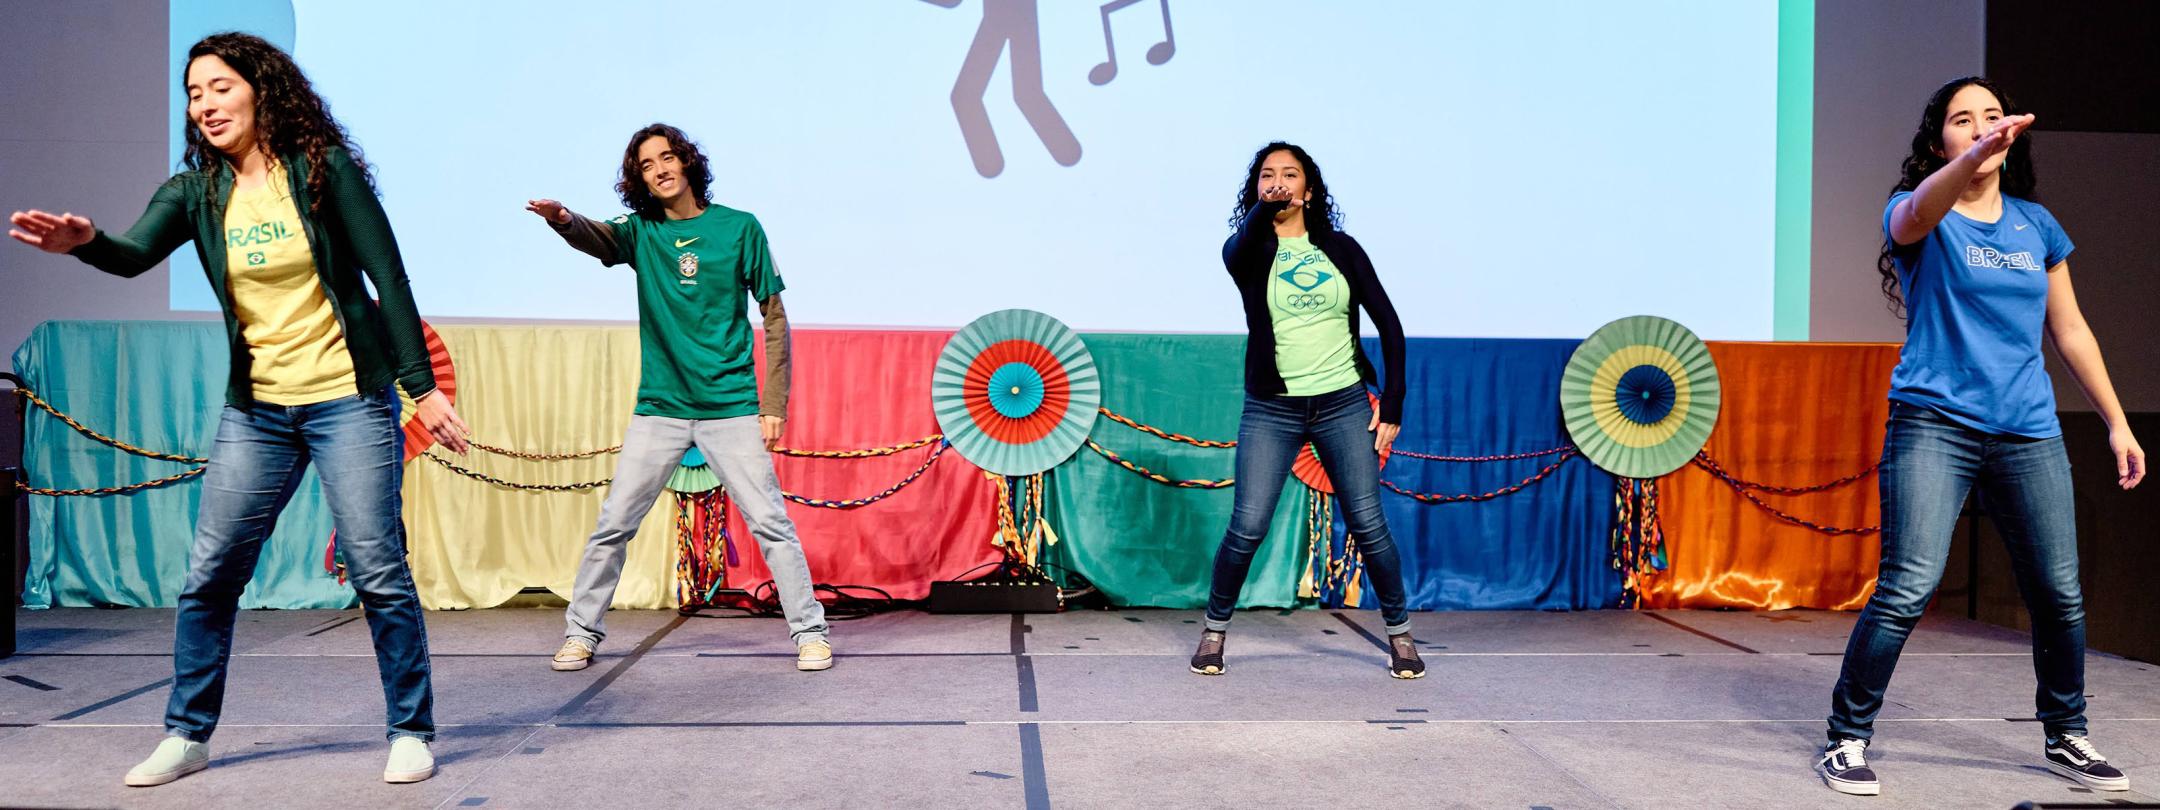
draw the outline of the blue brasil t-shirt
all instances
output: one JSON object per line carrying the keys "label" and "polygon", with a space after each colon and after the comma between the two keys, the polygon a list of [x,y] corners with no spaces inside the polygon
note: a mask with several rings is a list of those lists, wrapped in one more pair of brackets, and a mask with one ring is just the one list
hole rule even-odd
{"label": "blue brasil t-shirt", "polygon": [[[1892,377],[1890,399],[1935,411],[1969,428],[1992,434],[2045,438],[2060,435],[2052,387],[2041,352],[2050,268],[2065,260],[2075,247],[2049,212],[2039,204],[2004,195],[2000,219],[1990,224],[1950,211],[1923,241],[1892,250],[1909,317],[1907,339]],[[1884,212],[1883,229],[1887,236],[1891,213],[1911,192],[1893,194]]]}

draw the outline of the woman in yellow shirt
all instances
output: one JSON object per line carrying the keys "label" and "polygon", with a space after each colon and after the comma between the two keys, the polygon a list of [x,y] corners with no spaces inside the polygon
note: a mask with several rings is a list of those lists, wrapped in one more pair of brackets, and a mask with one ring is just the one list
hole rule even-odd
{"label": "woman in yellow shirt", "polygon": [[432,689],[422,610],[406,562],[400,497],[403,456],[397,385],[417,401],[416,419],[452,451],[465,451],[464,426],[435,385],[410,288],[385,214],[374,196],[367,168],[291,57],[259,37],[230,33],[210,36],[191,47],[183,81],[188,97],[186,169],[160,187],[142,218],[122,236],[102,232],[87,217],[34,211],[13,213],[11,237],[51,253],[68,253],[106,272],[135,277],[192,240],[223,308],[231,357],[226,402],[206,472],[186,583],[178,599],[174,684],[165,720],[167,740],[125,776],[129,786],[160,785],[208,767],[208,742],[220,714],[237,604],[277,518],[311,462],[319,472],[349,573],[371,629],[386,699],[391,751],[384,780],[415,783],[433,775]]}

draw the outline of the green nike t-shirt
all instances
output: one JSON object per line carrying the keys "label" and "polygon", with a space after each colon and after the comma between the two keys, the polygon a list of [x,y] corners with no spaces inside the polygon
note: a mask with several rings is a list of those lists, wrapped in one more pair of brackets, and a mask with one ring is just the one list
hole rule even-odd
{"label": "green nike t-shirt", "polygon": [[764,232],[753,214],[711,204],[698,216],[681,220],[649,220],[632,214],[608,221],[623,259],[637,274],[641,345],[641,375],[634,414],[687,419],[720,419],[758,413],[757,385],[745,293],[761,303],[785,289],[772,259]]}
{"label": "green nike t-shirt", "polygon": [[1307,396],[1329,393],[1358,384],[1361,380],[1355,362],[1355,340],[1349,329],[1350,289],[1333,262],[1305,236],[1280,238],[1266,294],[1274,329],[1276,364],[1288,395]]}

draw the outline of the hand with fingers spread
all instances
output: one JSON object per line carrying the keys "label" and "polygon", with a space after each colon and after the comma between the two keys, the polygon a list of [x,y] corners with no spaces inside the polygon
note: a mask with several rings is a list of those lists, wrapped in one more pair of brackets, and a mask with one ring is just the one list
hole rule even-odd
{"label": "hand with fingers spread", "polygon": [[2025,114],[2005,117],[1995,122],[1992,128],[1970,146],[1964,155],[1976,164],[2008,150],[2018,136],[2031,126],[2035,119],[2035,115]]}
{"label": "hand with fingers spread", "polygon": [[571,220],[571,212],[556,200],[542,198],[528,201],[526,209],[540,216],[551,224],[561,225],[568,224]]}
{"label": "hand with fingers spread", "polygon": [[463,455],[468,451],[470,431],[440,389],[421,396],[416,402],[414,418],[444,447],[459,455]]}
{"label": "hand with fingers spread", "polygon": [[11,230],[8,235],[19,241],[49,253],[64,254],[91,241],[97,230],[91,219],[67,213],[57,215],[34,209],[29,211],[17,211],[10,215]]}

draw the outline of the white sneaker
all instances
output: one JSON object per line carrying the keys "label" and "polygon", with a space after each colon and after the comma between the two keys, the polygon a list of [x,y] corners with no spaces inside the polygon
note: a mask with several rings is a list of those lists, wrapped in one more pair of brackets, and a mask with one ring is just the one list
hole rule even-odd
{"label": "white sneaker", "polygon": [[163,785],[207,768],[209,756],[207,744],[168,735],[149,757],[126,773],[124,781],[125,785],[138,787]]}
{"label": "white sneaker", "polygon": [[434,775],[435,765],[428,743],[415,737],[398,737],[391,742],[391,752],[383,776],[384,782],[396,784],[414,783],[426,780]]}

